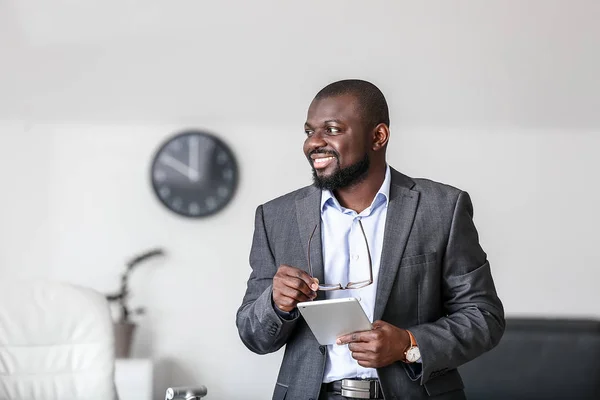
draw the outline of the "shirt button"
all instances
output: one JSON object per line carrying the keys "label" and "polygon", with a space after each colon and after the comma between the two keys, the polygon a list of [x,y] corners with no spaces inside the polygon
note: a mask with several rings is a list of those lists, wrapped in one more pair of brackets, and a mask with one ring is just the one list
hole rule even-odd
{"label": "shirt button", "polygon": [[357,261],[359,259],[359,255],[356,254],[352,256],[353,260]]}

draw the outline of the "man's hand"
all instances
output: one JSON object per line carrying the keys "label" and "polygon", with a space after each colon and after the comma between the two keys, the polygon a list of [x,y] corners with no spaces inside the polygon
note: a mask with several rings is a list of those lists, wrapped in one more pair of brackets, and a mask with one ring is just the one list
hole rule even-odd
{"label": "man's hand", "polygon": [[410,338],[407,331],[380,320],[372,323],[373,329],[369,331],[365,331],[357,332],[342,336],[337,341],[338,345],[348,344],[348,348],[351,352],[353,358],[357,360],[360,366],[368,368],[381,368],[400,360],[404,360],[404,353],[410,345]]}
{"label": "man's hand", "polygon": [[306,272],[300,269],[286,265],[280,265],[273,279],[273,301],[276,307],[281,311],[290,312],[296,307],[297,303],[312,300],[317,296],[316,291],[318,288],[318,280],[312,277]]}

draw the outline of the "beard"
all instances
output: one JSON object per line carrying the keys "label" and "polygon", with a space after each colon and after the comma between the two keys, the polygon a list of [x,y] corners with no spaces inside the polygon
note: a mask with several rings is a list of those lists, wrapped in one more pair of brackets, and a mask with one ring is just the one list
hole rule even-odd
{"label": "beard", "polygon": [[[336,158],[337,167],[331,175],[324,177],[318,176],[317,172],[313,167],[313,183],[318,189],[325,190],[334,191],[338,189],[349,187],[358,183],[365,179],[370,166],[370,159],[368,153],[359,161],[345,168],[340,168],[338,156],[332,152],[326,153],[332,155]],[[322,152],[314,152],[310,154],[321,153]]]}

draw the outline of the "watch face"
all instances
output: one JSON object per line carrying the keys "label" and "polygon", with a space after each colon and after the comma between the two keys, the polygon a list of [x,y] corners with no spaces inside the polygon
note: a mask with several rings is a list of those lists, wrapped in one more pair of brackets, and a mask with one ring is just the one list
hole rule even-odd
{"label": "watch face", "polygon": [[412,363],[417,361],[421,358],[420,351],[418,347],[412,347],[407,350],[406,355],[406,359],[407,361]]}
{"label": "watch face", "polygon": [[151,168],[151,180],[154,191],[161,203],[173,212],[186,217],[197,218],[212,215],[227,205],[232,198],[237,187],[238,177],[238,169],[234,155],[227,145],[215,136],[203,131],[186,131],[172,137],[160,146],[154,157]]}

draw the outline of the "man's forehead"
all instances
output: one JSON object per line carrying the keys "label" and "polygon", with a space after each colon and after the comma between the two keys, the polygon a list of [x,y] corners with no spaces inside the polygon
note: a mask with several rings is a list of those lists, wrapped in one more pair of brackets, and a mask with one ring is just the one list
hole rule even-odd
{"label": "man's forehead", "polygon": [[328,121],[335,121],[356,120],[358,116],[358,100],[354,95],[348,94],[343,95],[331,96],[321,98],[317,98],[312,101],[309,107],[307,115],[307,124],[313,124],[322,123]]}

